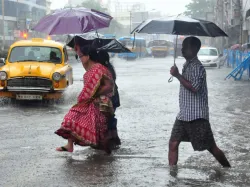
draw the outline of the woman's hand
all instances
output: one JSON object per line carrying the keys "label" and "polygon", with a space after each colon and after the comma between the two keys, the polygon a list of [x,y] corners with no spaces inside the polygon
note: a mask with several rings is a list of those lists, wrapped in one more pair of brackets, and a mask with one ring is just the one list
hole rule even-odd
{"label": "woman's hand", "polygon": [[107,78],[103,78],[102,80],[102,84],[101,85],[97,91],[95,95],[97,97],[102,95],[106,95],[113,92],[113,89],[114,85],[113,81],[112,81]]}

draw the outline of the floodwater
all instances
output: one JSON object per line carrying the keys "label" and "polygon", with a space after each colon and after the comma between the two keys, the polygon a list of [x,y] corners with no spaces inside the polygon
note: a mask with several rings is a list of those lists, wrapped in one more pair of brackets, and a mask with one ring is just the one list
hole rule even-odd
{"label": "floodwater", "polygon": [[[231,69],[225,68],[219,69],[215,68],[207,69],[208,88],[209,92],[210,120],[218,146],[224,151],[233,168],[223,169],[208,152],[194,152],[189,143],[181,143],[179,153],[180,153],[178,167],[177,176],[170,176],[167,157],[168,151],[168,142],[173,124],[178,111],[178,96],[179,84],[177,80],[168,83],[170,67],[173,63],[173,58],[149,58],[141,60],[129,61],[114,59],[114,64],[118,75],[117,83],[119,87],[121,102],[121,106],[117,112],[119,134],[122,141],[122,147],[108,156],[102,152],[76,146],[74,153],[59,153],[55,151],[55,147],[63,145],[67,142],[53,133],[58,129],[63,118],[67,111],[76,101],[77,95],[82,87],[82,75],[84,71],[80,63],[73,62],[75,84],[65,93],[65,104],[46,105],[39,103],[12,103],[1,99],[0,114],[1,123],[0,128],[0,161],[0,187],[7,187],[21,186],[30,187],[42,186],[50,187],[107,186],[111,187],[154,186],[160,187],[164,186],[189,187],[199,186],[208,187],[222,187],[250,186],[250,173],[249,169],[250,161],[249,151],[250,129],[250,102],[248,98],[250,94],[250,81],[243,81],[223,80]],[[185,59],[177,59],[177,64],[180,70]]]}

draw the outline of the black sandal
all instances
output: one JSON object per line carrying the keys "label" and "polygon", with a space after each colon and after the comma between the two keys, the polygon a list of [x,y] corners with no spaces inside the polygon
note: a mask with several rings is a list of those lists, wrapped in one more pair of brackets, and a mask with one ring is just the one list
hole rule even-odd
{"label": "black sandal", "polygon": [[72,152],[74,151],[70,151],[66,148],[62,146],[62,147],[59,148],[62,150],[58,150],[56,151],[63,152]]}

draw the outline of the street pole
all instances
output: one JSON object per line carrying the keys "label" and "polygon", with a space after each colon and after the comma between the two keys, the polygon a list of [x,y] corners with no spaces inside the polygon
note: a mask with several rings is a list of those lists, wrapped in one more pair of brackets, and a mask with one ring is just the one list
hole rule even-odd
{"label": "street pole", "polygon": [[233,18],[233,0],[231,0],[231,17],[230,22]]}
{"label": "street pole", "polygon": [[3,38],[2,43],[2,50],[4,50],[5,42],[5,22],[4,9],[5,11],[4,4],[4,0],[2,0],[2,30],[3,28],[2,33],[3,31],[2,35],[3,33],[2,38]]}
{"label": "street pole", "polygon": [[242,5],[240,0],[239,1],[239,5],[240,19],[240,28],[241,26],[240,31],[240,38],[241,36],[240,41],[241,39],[240,43],[242,47],[243,41],[243,10]]}
{"label": "street pole", "polygon": [[[221,1],[222,5],[221,3],[222,10],[222,14],[220,15],[222,15],[221,20],[222,18],[222,29],[224,32],[224,14],[225,16],[224,11],[224,1]],[[223,52],[224,48],[224,39],[225,38],[221,37],[222,42],[221,46],[222,45],[221,49]]]}
{"label": "street pole", "polygon": [[132,11],[130,11],[130,34],[131,36],[132,26]]}

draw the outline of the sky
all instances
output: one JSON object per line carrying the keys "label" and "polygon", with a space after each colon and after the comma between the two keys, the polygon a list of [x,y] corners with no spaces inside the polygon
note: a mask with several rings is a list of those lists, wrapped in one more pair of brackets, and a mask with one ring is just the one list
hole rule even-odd
{"label": "sky", "polygon": [[[165,14],[174,15],[176,15],[185,11],[185,5],[192,1],[190,0],[118,0],[121,2],[141,2],[145,3],[146,7],[147,10],[151,10],[155,9],[155,11],[160,11]],[[67,0],[51,0],[52,2],[51,8],[54,9],[61,8],[65,7],[63,6],[69,1]],[[104,0],[102,1],[106,1],[108,0]],[[112,3],[112,0],[111,1]]]}

